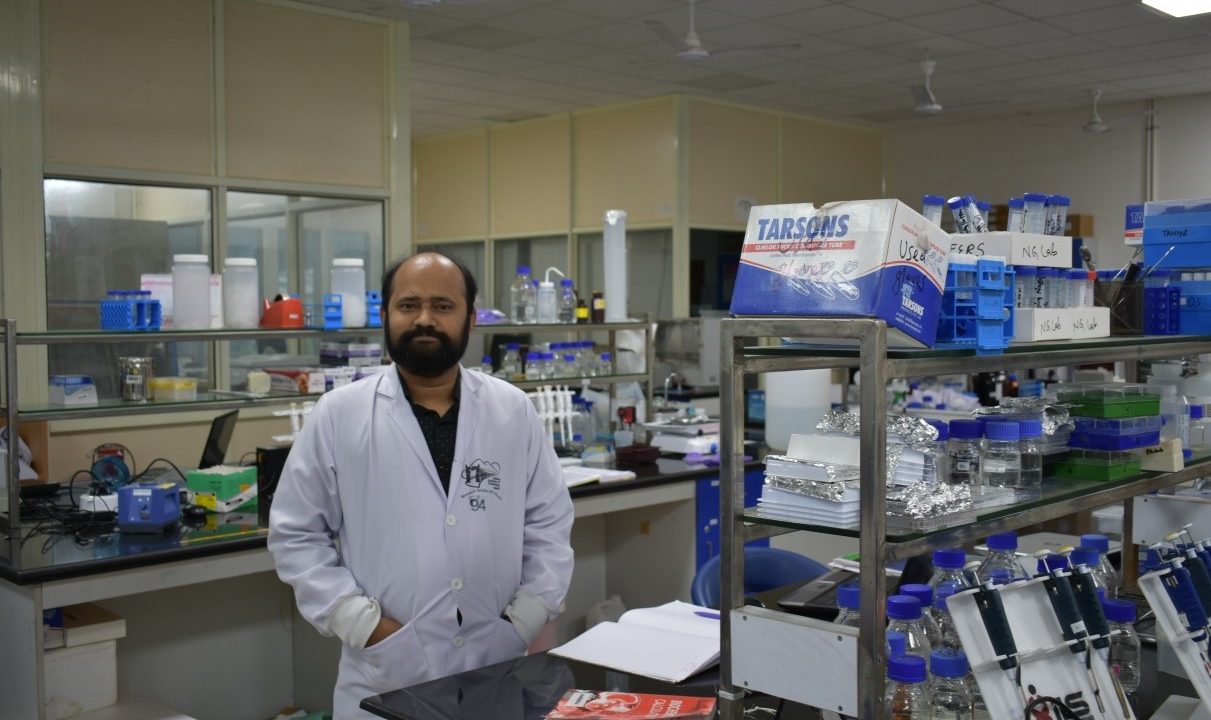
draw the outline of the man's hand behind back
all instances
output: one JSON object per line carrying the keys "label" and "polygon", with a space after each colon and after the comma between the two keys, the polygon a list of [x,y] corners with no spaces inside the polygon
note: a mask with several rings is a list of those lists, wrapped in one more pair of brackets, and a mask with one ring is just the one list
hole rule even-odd
{"label": "man's hand behind back", "polygon": [[380,618],[379,622],[368,638],[365,647],[368,648],[375,645],[403,627],[400,623],[384,616]]}

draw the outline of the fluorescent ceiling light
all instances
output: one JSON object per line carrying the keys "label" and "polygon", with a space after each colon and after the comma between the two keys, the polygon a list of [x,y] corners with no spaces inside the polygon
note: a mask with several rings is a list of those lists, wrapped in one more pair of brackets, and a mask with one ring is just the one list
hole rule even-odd
{"label": "fluorescent ceiling light", "polygon": [[1143,4],[1175,17],[1184,17],[1211,12],[1211,0],[1142,0]]}

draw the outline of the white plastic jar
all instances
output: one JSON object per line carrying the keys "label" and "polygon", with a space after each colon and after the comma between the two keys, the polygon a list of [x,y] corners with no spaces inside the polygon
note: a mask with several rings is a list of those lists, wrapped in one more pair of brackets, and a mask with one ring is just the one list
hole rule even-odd
{"label": "white plastic jar", "polygon": [[366,283],[364,261],[360,258],[334,258],[332,262],[330,277],[330,293],[340,293],[342,301],[342,327],[365,327],[367,321],[366,312]]}
{"label": "white plastic jar", "polygon": [[179,254],[173,256],[172,276],[173,280],[173,311],[172,315],[173,327],[177,329],[206,329],[210,327],[211,320],[210,305],[210,270],[208,257],[203,254]]}
{"label": "white plastic jar", "polygon": [[260,314],[259,279],[256,259],[232,257],[224,260],[222,289],[224,326],[228,328],[245,329],[258,327]]}

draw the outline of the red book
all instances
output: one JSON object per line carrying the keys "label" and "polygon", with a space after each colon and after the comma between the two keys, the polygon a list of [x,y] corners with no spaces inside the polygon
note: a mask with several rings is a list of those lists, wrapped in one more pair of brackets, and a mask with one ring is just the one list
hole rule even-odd
{"label": "red book", "polygon": [[566,692],[555,708],[545,716],[549,720],[652,720],[673,718],[684,719],[705,719],[715,717],[716,698],[709,697],[681,696],[609,691],[593,691],[572,689]]}

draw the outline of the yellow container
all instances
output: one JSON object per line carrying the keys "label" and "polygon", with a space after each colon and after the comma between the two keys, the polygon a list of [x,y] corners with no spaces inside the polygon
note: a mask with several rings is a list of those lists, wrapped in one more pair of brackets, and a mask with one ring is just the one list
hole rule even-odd
{"label": "yellow container", "polygon": [[155,401],[188,401],[197,399],[197,381],[191,378],[181,377],[157,377],[152,379],[150,385],[152,397]]}

